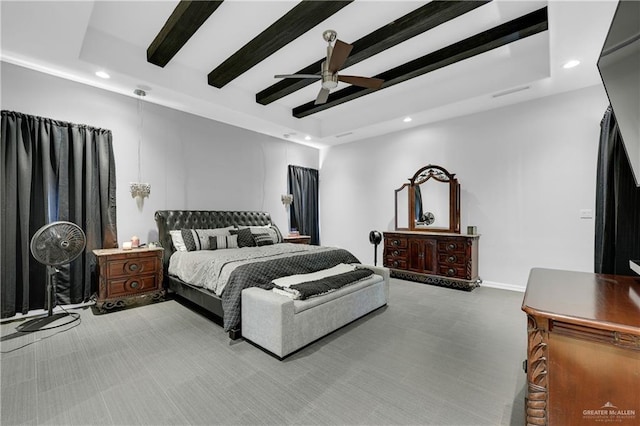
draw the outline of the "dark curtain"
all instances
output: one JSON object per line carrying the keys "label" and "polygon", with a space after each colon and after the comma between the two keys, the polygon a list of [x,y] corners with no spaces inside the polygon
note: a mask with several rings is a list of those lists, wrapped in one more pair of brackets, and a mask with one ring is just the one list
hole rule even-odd
{"label": "dark curtain", "polygon": [[290,208],[290,213],[291,227],[296,229],[303,235],[311,236],[310,243],[316,245],[320,245],[319,232],[319,216],[318,191],[319,171],[314,169],[288,165],[288,185],[289,191],[293,196],[293,202]]}
{"label": "dark curtain", "polygon": [[87,302],[94,292],[92,274],[95,269],[95,261],[91,251],[96,248],[117,247],[116,216],[116,183],[111,131],[1,110],[1,156],[2,168],[1,197],[2,205],[1,230],[2,240],[0,293],[2,318],[10,317],[19,312],[25,314],[30,310],[44,308],[46,304],[46,267],[35,260],[30,254],[30,239],[39,228],[48,223],[59,220],[70,221],[80,226],[86,234],[87,242],[85,252],[70,264],[56,268],[56,303],[66,304]]}
{"label": "dark curtain", "polygon": [[595,238],[595,260],[594,271],[598,273],[628,275],[636,275],[629,267],[629,260],[635,260],[640,259],[640,188],[636,187],[629,160],[627,156],[613,111],[609,106],[601,122],[601,130],[597,169]]}

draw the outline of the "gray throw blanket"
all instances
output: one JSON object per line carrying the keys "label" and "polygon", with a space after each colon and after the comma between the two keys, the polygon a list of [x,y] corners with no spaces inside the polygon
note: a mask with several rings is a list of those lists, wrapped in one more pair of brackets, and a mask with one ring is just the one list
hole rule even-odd
{"label": "gray throw blanket", "polygon": [[333,267],[341,263],[360,263],[358,259],[345,249],[337,249],[278,259],[267,260],[239,266],[230,274],[228,282],[222,294],[222,305],[224,313],[224,330],[228,331],[238,328],[240,324],[241,308],[241,293],[244,288],[257,287],[269,290],[274,287],[272,280],[286,276],[310,273]]}

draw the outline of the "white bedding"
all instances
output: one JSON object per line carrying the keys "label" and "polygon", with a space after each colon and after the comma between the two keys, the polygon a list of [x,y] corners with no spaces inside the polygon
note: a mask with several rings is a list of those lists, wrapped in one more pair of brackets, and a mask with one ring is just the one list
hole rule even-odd
{"label": "white bedding", "polygon": [[179,278],[183,281],[197,287],[205,288],[220,296],[225,288],[230,274],[237,267],[247,263],[287,257],[314,251],[318,252],[333,249],[328,247],[285,243],[255,247],[246,247],[234,249],[210,250],[203,250],[187,252],[175,251],[170,258],[168,273]]}

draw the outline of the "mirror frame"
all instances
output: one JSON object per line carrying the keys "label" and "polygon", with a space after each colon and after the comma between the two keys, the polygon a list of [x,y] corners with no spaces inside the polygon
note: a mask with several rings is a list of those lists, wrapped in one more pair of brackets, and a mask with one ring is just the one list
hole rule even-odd
{"label": "mirror frame", "polygon": [[[402,186],[395,190],[394,189],[395,195],[395,230],[410,230],[411,222],[408,223],[408,227],[398,227],[398,194],[407,188],[408,193],[407,194],[407,199],[408,207],[412,206],[411,205],[411,199],[413,192],[410,183],[404,183]],[[406,219],[410,219],[410,216]]]}
{"label": "mirror frame", "polygon": [[[450,173],[444,168],[440,166],[430,164],[418,170],[413,177],[409,179],[409,227],[410,231],[430,232],[460,233],[460,186],[457,179],[454,174]],[[432,228],[416,227],[415,222],[415,191],[414,187],[432,178],[436,181],[449,184],[449,228]]]}

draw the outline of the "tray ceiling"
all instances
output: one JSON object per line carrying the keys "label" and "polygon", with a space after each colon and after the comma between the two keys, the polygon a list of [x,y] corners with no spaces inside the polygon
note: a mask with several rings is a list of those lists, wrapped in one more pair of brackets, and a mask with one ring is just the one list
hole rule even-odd
{"label": "tray ceiling", "polygon": [[[348,142],[413,126],[600,83],[595,64],[615,9],[616,1],[420,1],[250,1],[229,0],[216,2],[144,1],[61,2],[2,1],[2,60],[91,84],[131,96],[136,88],[148,90],[146,100],[281,138],[323,147]],[[275,80],[274,74],[317,74],[327,46],[321,35],[325,29],[336,29],[339,39],[355,46],[341,73],[385,79],[382,90],[365,89],[341,83],[332,90],[326,105],[312,104],[320,87],[319,80]],[[580,59],[581,65],[569,71],[561,68],[568,59]],[[93,74],[102,69],[113,77],[105,82]],[[407,115],[413,117],[411,123],[401,122]]]}

